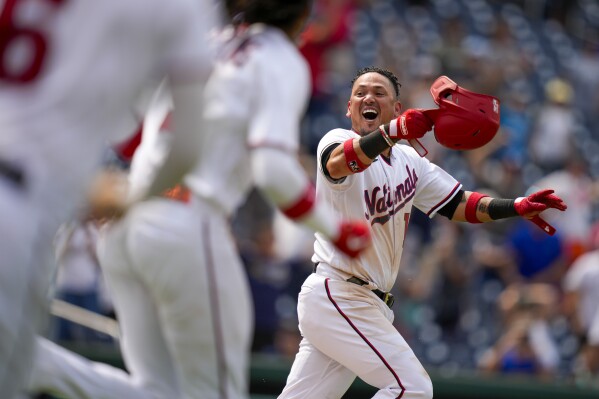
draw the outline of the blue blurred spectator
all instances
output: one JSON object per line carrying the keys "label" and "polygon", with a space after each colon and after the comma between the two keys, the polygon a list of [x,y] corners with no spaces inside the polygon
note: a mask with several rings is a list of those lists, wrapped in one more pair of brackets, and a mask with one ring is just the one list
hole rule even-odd
{"label": "blue blurred spectator", "polygon": [[525,219],[520,219],[516,224],[510,233],[508,239],[508,244],[514,257],[514,262],[518,273],[518,277],[521,281],[551,283],[549,284],[559,285],[565,271],[565,263],[562,239],[558,231],[554,236],[549,236],[537,226]]}

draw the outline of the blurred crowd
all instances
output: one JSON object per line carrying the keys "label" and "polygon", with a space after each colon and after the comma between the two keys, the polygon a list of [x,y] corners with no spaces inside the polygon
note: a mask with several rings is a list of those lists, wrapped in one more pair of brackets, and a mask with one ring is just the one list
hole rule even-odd
{"label": "blurred crowd", "polygon": [[[483,148],[463,153],[438,146],[431,131],[424,139],[429,158],[458,179],[467,190],[485,192],[498,197],[513,198],[519,193],[536,191],[536,187],[552,187],[568,205],[568,211],[543,214],[558,231],[550,237],[531,223],[519,218],[486,225],[455,224],[439,217],[432,219],[413,209],[400,272],[395,289],[395,324],[425,365],[449,377],[464,369],[520,374],[572,381],[582,385],[599,384],[599,348],[588,344],[586,339],[594,318],[599,318],[599,96],[599,3],[592,0],[553,1],[433,0],[316,0],[314,15],[302,38],[302,51],[312,70],[313,91],[302,129],[303,165],[315,177],[315,151],[319,140],[329,129],[350,126],[345,116],[350,81],[358,68],[373,64],[396,72],[402,84],[400,98],[404,108],[435,108],[428,89],[437,76],[446,75],[466,89],[496,96],[501,100],[501,128],[495,139]],[[254,351],[294,357],[300,340],[296,317],[296,302],[301,283],[312,270],[312,234],[289,223],[254,191],[232,223],[254,296],[255,316]],[[61,298],[110,316],[111,309],[94,253],[97,226],[81,223],[66,227],[59,235],[56,254],[61,268],[57,288]],[[56,327],[56,340],[107,340],[103,336],[62,321]]]}

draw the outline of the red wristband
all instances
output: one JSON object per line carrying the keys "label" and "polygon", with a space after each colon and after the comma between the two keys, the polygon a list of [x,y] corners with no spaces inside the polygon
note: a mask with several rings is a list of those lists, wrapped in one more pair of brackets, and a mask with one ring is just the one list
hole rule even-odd
{"label": "red wristband", "polygon": [[124,141],[120,143],[113,147],[114,150],[118,156],[122,159],[127,162],[131,162],[134,154],[140,144],[142,139],[143,125],[140,125],[136,133]]}
{"label": "red wristband", "polygon": [[302,195],[295,203],[290,206],[286,208],[281,210],[285,215],[291,219],[297,219],[302,217],[312,210],[315,202],[315,187],[310,183]]}
{"label": "red wristband", "polygon": [[359,159],[357,154],[354,149],[353,144],[354,139],[348,139],[343,143],[344,149],[344,153],[348,169],[353,173],[358,173],[366,169],[370,165],[366,165]]}
{"label": "red wristband", "polygon": [[483,194],[476,192],[472,192],[468,198],[465,210],[465,217],[468,222],[474,224],[478,223],[482,223],[476,216],[477,205],[481,198],[488,197],[488,195]]}

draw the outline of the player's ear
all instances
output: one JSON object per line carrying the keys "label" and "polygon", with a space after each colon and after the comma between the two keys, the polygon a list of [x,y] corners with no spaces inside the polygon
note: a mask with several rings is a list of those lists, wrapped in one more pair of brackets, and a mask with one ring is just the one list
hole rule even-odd
{"label": "player's ear", "polygon": [[351,101],[348,101],[347,108],[346,117],[350,118],[351,116],[350,108],[351,104]]}
{"label": "player's ear", "polygon": [[394,107],[394,117],[399,117],[401,114],[402,109],[402,105],[400,101],[396,101]]}

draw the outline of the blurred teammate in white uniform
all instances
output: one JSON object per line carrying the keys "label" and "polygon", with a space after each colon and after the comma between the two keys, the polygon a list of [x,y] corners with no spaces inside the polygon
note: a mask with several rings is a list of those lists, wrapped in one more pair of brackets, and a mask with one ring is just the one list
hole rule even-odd
{"label": "blurred teammate in white uniform", "polygon": [[[242,202],[253,185],[257,185],[289,218],[321,232],[339,248],[355,257],[368,243],[368,227],[363,223],[340,222],[322,202],[315,201],[313,186],[297,160],[300,121],[310,92],[308,69],[294,42],[310,12],[310,0],[288,3],[284,0],[256,0],[247,2],[243,26],[224,31],[214,72],[207,84],[199,163],[173,198],[156,198],[137,205],[122,220],[107,231],[99,246],[99,259],[112,294],[122,333],[121,346],[125,362],[133,381],[155,397],[166,398],[229,399],[248,398],[248,378],[250,347],[253,329],[253,310],[248,282],[229,225],[230,216]],[[62,374],[46,387],[61,388],[64,395],[73,386],[82,398],[118,398],[120,375],[70,356],[66,364],[55,359],[46,366]],[[159,165],[169,139],[168,132],[157,133],[170,106],[160,97],[145,120],[143,140],[134,157],[130,177],[131,190],[137,191],[146,184],[155,165]],[[53,347],[52,352],[65,352]]]}
{"label": "blurred teammate in white uniform", "polygon": [[279,398],[289,399],[322,398],[332,399],[341,398],[356,376],[379,389],[373,398],[429,399],[433,397],[430,378],[407,343],[393,325],[392,296],[388,293],[396,280],[412,205],[432,217],[438,213],[455,221],[483,222],[516,215],[534,216],[547,207],[566,208],[560,199],[550,193],[535,194],[519,200],[492,199],[473,192],[463,191],[460,183],[407,145],[395,144],[399,139],[418,139],[432,128],[432,121],[420,110],[408,110],[402,115],[397,78],[389,71],[371,67],[360,70],[353,82],[347,113],[352,123],[352,130],[334,129],[324,136],[318,146],[317,196],[333,207],[338,215],[368,221],[374,244],[357,259],[348,259],[316,233],[313,261],[317,264],[315,272],[307,278],[299,295],[298,306],[299,325],[303,338],[285,387]]}
{"label": "blurred teammate in white uniform", "polygon": [[38,1],[10,0],[0,3],[0,234],[0,388],[3,398],[12,398],[23,385],[31,366],[33,339],[37,326],[44,317],[50,267],[52,237],[60,223],[69,219],[76,205],[81,202],[107,142],[132,131],[136,123],[135,107],[139,96],[167,74],[171,79],[177,104],[184,101],[189,105],[178,107],[180,121],[172,154],[150,190],[157,193],[178,178],[193,165],[197,140],[192,126],[197,124],[197,109],[201,99],[197,86],[201,86],[210,70],[209,58],[201,41],[209,22],[205,20],[195,0],[174,0],[166,2],[155,0],[42,0]]}
{"label": "blurred teammate in white uniform", "polygon": [[581,338],[582,344],[581,355],[582,365],[591,376],[599,373],[599,253],[599,224],[595,224],[592,229],[590,251],[577,258],[566,273],[563,279],[563,287],[565,294],[564,303],[572,318],[574,329]]}

